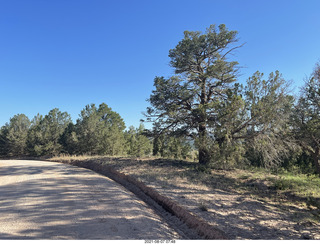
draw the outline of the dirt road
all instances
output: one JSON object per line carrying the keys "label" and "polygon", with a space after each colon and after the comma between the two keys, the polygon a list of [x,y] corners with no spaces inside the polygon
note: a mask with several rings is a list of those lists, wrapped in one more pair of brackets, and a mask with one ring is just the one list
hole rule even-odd
{"label": "dirt road", "polygon": [[180,239],[179,234],[173,230],[151,209],[133,194],[113,181],[88,170],[58,163],[38,161],[0,160],[0,239]]}

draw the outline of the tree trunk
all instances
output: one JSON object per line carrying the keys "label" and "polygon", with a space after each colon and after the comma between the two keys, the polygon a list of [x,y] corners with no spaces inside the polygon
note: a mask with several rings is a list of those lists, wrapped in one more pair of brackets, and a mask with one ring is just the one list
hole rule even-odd
{"label": "tree trunk", "polygon": [[200,105],[201,104],[200,108],[201,114],[199,122],[199,163],[205,166],[209,164],[210,160],[210,153],[208,149],[207,126],[206,121],[207,123],[207,117],[206,110],[205,108],[207,104],[206,84],[206,80],[205,77],[202,81],[201,88]]}
{"label": "tree trunk", "polygon": [[316,148],[315,153],[311,156],[313,156],[314,163],[316,171],[316,172],[319,176],[320,178],[320,162],[319,158],[320,160],[319,156],[320,148]]}
{"label": "tree trunk", "polygon": [[203,165],[208,165],[210,161],[210,153],[208,149],[207,142],[207,131],[206,126],[204,123],[199,126],[199,163]]}
{"label": "tree trunk", "polygon": [[199,162],[201,165],[205,165],[205,166],[209,164],[210,160],[210,154],[207,148],[199,148]]}

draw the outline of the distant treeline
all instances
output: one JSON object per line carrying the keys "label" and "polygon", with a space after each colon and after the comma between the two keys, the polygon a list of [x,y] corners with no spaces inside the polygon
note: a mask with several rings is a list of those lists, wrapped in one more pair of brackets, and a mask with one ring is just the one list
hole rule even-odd
{"label": "distant treeline", "polygon": [[191,144],[182,138],[172,137],[163,135],[158,137],[154,140],[146,131],[142,123],[137,129],[131,126],[127,129],[123,120],[120,115],[109,107],[104,102],[97,107],[94,104],[88,105],[81,111],[79,118],[74,125],[70,116],[67,112],[62,112],[57,108],[51,110],[46,116],[38,115],[31,120],[25,114],[18,114],[12,117],[0,130],[0,156],[4,157],[27,156],[50,156],[62,154],[79,155],[117,155],[139,157],[149,156],[153,155],[163,157],[182,159],[186,159],[191,157]]}

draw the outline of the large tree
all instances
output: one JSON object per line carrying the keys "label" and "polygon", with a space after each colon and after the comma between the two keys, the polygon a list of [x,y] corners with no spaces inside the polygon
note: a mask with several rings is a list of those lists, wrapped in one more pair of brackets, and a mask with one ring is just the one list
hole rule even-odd
{"label": "large tree", "polygon": [[[237,44],[236,31],[228,31],[224,24],[217,27],[212,24],[205,33],[185,31],[183,40],[173,49],[169,51],[170,63],[177,75],[168,78],[156,77],[154,81],[155,90],[153,90],[149,100],[151,107],[147,108],[146,118],[153,122],[159,133],[168,133],[175,136],[186,135],[192,137],[199,152],[199,163],[206,165],[212,161],[226,163],[230,162],[232,157],[241,159],[240,157],[246,151],[245,145],[258,145],[263,141],[268,144],[269,149],[273,148],[275,142],[281,142],[285,136],[282,132],[288,118],[286,110],[293,98],[287,95],[287,83],[278,71],[269,75],[268,79],[264,79],[262,73],[258,72],[249,78],[245,87],[237,83],[238,62],[227,60],[234,50],[242,46]],[[281,150],[273,150],[272,157],[267,161],[273,161],[287,150],[287,145],[281,145]],[[265,151],[265,155],[269,154]]]}
{"label": "large tree", "polygon": [[[125,124],[123,120],[119,114],[115,112],[109,107],[105,103],[101,103],[98,108],[94,104],[88,105],[82,110],[79,118],[75,127],[79,149],[79,153],[95,154],[106,155],[120,155],[124,153],[125,147],[125,141],[124,134]],[[75,133],[71,134],[75,138]]]}
{"label": "large tree", "polygon": [[156,77],[154,81],[155,89],[152,93],[149,100],[152,106],[147,109],[147,117],[150,121],[157,122],[161,127],[160,131],[169,131],[179,134],[186,134],[192,136],[197,142],[199,153],[199,162],[206,165],[210,160],[210,154],[208,146],[210,134],[209,135],[208,127],[211,121],[215,121],[217,115],[213,105],[225,98],[229,85],[235,81],[238,73],[237,62],[228,60],[233,50],[239,47],[234,45],[239,41],[236,39],[237,31],[230,31],[223,25],[216,26],[212,24],[205,33],[185,31],[184,37],[175,48],[169,51],[170,63],[177,75],[166,79],[163,77]]}
{"label": "large tree", "polygon": [[314,164],[315,170],[320,177],[320,63],[317,63],[314,70],[310,77],[306,79],[304,87],[302,89],[301,95],[296,106],[295,111],[293,118],[293,131],[295,136],[297,140],[304,150],[305,150],[312,156]]}

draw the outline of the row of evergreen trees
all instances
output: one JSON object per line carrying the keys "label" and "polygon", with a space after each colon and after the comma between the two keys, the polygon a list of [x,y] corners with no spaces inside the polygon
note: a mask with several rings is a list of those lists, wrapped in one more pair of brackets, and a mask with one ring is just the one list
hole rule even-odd
{"label": "row of evergreen trees", "polygon": [[[186,137],[169,135],[164,133],[159,133],[155,125],[151,131],[146,130],[142,124],[137,128],[130,126],[127,130],[123,120],[120,115],[102,102],[97,108],[94,104],[88,105],[81,111],[79,118],[75,123],[72,122],[71,117],[67,112],[62,112],[57,108],[51,110],[47,115],[43,116],[38,114],[31,121],[25,114],[18,114],[12,117],[8,123],[1,127],[0,132],[0,157],[46,156],[50,156],[62,154],[79,155],[85,154],[90,155],[129,156],[136,157],[155,156],[167,158],[198,160],[198,155],[195,149],[196,145]],[[266,166],[264,162],[272,151],[273,146],[279,151],[280,142],[272,146],[262,141],[255,145],[249,146],[243,151],[233,148],[228,154],[228,166],[240,167],[232,162],[237,159],[237,154],[242,154],[241,161],[253,166]],[[312,154],[306,150],[294,149],[281,157],[281,166],[288,169],[298,169],[305,173],[314,173],[315,169],[313,163]],[[304,135],[311,138],[305,130]],[[259,144],[263,149],[255,147]],[[300,107],[304,111],[306,111],[304,107]],[[315,134],[311,130],[310,134]],[[263,152],[267,152],[266,156]]]}
{"label": "row of evergreen trees", "polygon": [[149,156],[153,154],[157,156],[173,158],[186,158],[190,155],[191,148],[190,144],[180,138],[176,138],[165,136],[158,137],[154,140],[146,135],[143,123],[137,128],[130,126],[127,130],[124,122],[120,115],[109,107],[104,102],[98,106],[92,104],[86,106],[81,112],[78,120],[74,124],[68,112],[62,112],[57,108],[51,110],[46,116],[38,115],[31,120],[24,114],[19,114],[12,117],[0,130],[0,156],[4,157],[27,156],[48,156],[57,155],[63,153],[73,155],[122,155],[138,157]]}

